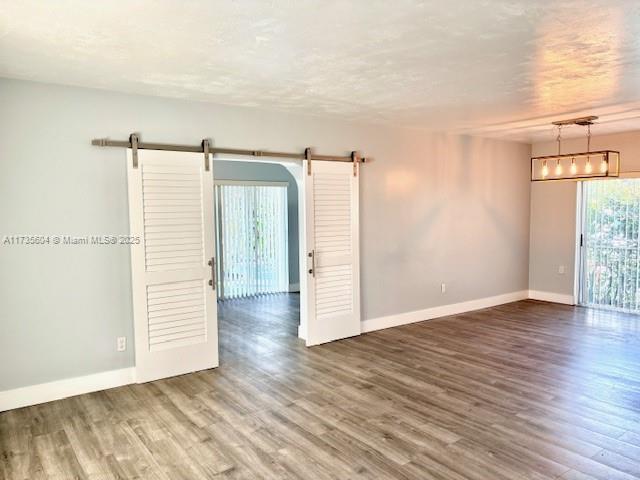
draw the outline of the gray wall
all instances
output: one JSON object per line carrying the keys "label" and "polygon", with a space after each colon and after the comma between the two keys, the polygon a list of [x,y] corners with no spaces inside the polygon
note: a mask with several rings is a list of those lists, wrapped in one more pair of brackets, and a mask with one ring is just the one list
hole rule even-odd
{"label": "gray wall", "polygon": [[214,160],[214,174],[216,180],[230,180],[273,181],[288,182],[287,194],[288,212],[288,254],[289,285],[293,286],[299,283],[299,254],[298,221],[298,190],[295,178],[284,166],[271,163]]}
{"label": "gray wall", "polygon": [[[529,288],[537,291],[567,295],[574,295],[576,246],[577,190],[580,184],[576,182],[543,182],[532,184],[531,193],[531,206]],[[636,131],[610,135],[592,136],[591,150],[611,149],[621,151],[621,177],[635,177],[640,175],[640,132]],[[580,152],[586,150],[585,138],[573,138],[562,141],[562,152]],[[537,156],[557,154],[557,143],[553,142],[537,143],[532,146],[532,155]],[[562,265],[566,266],[566,272],[560,275],[558,268]]]}
{"label": "gray wall", "polygon": [[[194,144],[209,136],[220,146],[301,151],[309,145],[319,153],[344,154],[355,148],[374,160],[361,169],[361,279],[363,320],[528,289],[529,213],[529,145],[355,123],[257,110],[0,79],[0,157],[3,169],[0,179],[0,234],[126,234],[128,230],[125,153],[122,149],[92,147],[89,142],[96,137],[125,138],[136,130],[148,141]],[[129,366],[133,364],[133,352],[116,353],[116,336],[124,335],[132,339],[133,327],[130,288],[129,255],[127,247],[2,246],[0,256],[0,390]],[[440,283],[447,282],[447,293],[440,293]]]}
{"label": "gray wall", "polygon": [[[529,271],[529,286],[530,290],[567,295],[573,295],[574,283],[576,228],[576,182],[559,182],[555,183],[532,183],[531,194],[530,262]],[[559,266],[565,266],[564,274],[559,273]]]}

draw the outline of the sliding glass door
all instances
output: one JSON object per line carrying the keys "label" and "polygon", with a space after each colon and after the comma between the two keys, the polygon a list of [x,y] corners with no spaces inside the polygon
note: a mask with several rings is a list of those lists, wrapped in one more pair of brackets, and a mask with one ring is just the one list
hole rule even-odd
{"label": "sliding glass door", "polygon": [[639,263],[640,241],[640,179],[624,179],[622,180],[590,181],[583,183],[582,201],[583,209],[582,258],[580,298],[581,304],[636,312],[640,310],[640,267]]}
{"label": "sliding glass door", "polygon": [[288,291],[289,280],[288,271],[287,218],[287,183],[242,182],[224,181],[216,184],[216,198],[217,218],[218,290],[220,299],[236,298]]}

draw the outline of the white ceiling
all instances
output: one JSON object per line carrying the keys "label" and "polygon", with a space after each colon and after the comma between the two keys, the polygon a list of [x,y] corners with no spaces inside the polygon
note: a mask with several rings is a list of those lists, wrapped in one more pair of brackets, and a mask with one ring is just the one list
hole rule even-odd
{"label": "white ceiling", "polygon": [[344,1],[238,0],[120,0],[98,1],[76,0],[0,0],[0,76],[163,96],[176,97],[357,120],[525,140],[552,138],[549,121],[584,114],[601,115],[602,124],[594,128],[594,134],[640,128],[640,1],[586,0],[476,0],[458,1],[358,0]]}

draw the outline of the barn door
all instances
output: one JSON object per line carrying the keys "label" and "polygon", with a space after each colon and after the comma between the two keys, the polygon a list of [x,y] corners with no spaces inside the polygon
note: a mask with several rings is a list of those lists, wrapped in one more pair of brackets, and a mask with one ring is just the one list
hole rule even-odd
{"label": "barn door", "polygon": [[131,237],[140,237],[140,243],[131,245],[132,281],[135,337],[136,376],[139,383],[218,366],[217,310],[215,284],[212,280],[214,248],[213,173],[205,170],[204,154],[143,150],[138,151],[138,165],[132,163],[132,150],[128,150],[128,163],[129,212]]}
{"label": "barn door", "polygon": [[343,162],[314,161],[309,175],[305,174],[306,231],[307,263],[307,346],[315,345],[360,334],[359,237],[358,176],[354,175],[354,164]]}

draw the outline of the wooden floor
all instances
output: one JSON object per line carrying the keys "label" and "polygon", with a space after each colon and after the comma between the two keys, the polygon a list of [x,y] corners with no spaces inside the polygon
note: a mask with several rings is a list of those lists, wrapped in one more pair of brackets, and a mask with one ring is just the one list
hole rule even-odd
{"label": "wooden floor", "polygon": [[221,366],[217,369],[142,385],[133,385],[0,414],[0,479],[85,478],[203,479],[207,478],[412,479],[490,480],[545,479],[628,479],[640,477],[640,324],[639,317],[529,301],[525,301],[447,318],[381,331],[307,350],[296,337],[297,297],[284,295],[252,301],[227,302],[221,305]]}

